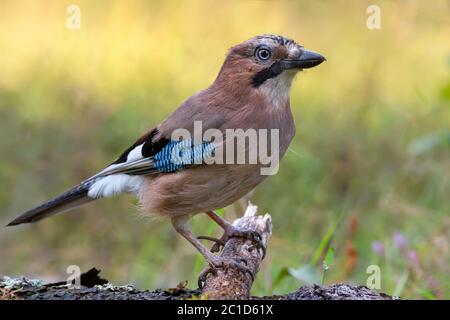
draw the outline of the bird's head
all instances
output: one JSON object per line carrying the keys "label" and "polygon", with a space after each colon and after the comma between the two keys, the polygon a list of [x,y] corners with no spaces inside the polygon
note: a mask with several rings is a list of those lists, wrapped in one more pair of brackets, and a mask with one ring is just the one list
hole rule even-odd
{"label": "bird's head", "polygon": [[217,79],[220,81],[234,86],[249,87],[267,94],[272,98],[282,98],[289,95],[289,91],[293,78],[299,71],[316,66],[323,62],[326,59],[321,55],[315,52],[307,50],[293,40],[277,35],[263,35],[255,37],[235,46],[230,49]]}

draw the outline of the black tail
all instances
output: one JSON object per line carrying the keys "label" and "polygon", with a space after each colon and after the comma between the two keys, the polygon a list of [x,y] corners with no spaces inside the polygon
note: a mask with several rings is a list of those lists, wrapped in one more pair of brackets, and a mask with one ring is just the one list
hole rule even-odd
{"label": "black tail", "polygon": [[24,223],[30,223],[35,222],[53,215],[70,209],[88,202],[95,200],[87,195],[89,188],[93,183],[90,181],[81,184],[75,187],[55,198],[34,208],[27,211],[12,221],[6,226],[12,226]]}

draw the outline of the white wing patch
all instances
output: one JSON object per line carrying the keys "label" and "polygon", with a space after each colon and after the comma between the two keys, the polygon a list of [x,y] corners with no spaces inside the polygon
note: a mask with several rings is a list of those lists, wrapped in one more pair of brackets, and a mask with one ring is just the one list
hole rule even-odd
{"label": "white wing patch", "polygon": [[131,166],[133,167],[142,161],[137,160],[143,160],[142,151],[143,144],[137,146],[128,153],[126,162],[111,165],[106,168],[91,178],[96,180],[89,189],[88,194],[89,197],[94,198],[110,197],[119,194],[128,192],[138,194],[143,182],[143,178],[140,176],[134,176],[121,173],[114,173],[125,167]]}
{"label": "white wing patch", "polygon": [[141,144],[137,146],[128,153],[127,160],[126,162],[135,161],[143,158],[142,153],[142,149],[144,144]]}
{"label": "white wing patch", "polygon": [[110,197],[119,194],[127,192],[138,194],[143,182],[143,178],[139,176],[132,176],[124,174],[113,174],[113,175],[102,177],[97,180],[89,189],[88,194],[89,197],[94,198]]}
{"label": "white wing patch", "polygon": [[94,178],[99,176],[103,176],[114,173],[118,169],[122,168],[129,167],[130,163],[140,160],[144,159],[143,155],[142,157],[142,152],[143,144],[137,146],[128,153],[126,162],[116,163],[118,164],[112,164],[101,171],[92,177],[90,178]]}

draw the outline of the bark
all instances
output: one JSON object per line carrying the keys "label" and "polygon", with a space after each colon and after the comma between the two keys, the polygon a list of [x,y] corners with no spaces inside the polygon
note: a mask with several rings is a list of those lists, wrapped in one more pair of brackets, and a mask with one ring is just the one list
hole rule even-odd
{"label": "bark", "polygon": [[[25,278],[12,279],[6,277],[0,280],[0,300],[172,300],[197,299],[201,296],[201,290],[190,290],[181,286],[171,289],[159,289],[152,291],[145,290],[141,291],[136,289],[132,285],[122,286],[115,286],[109,283],[104,284],[104,280],[98,277],[99,270],[92,269],[88,272],[91,273],[89,282],[85,283],[81,282],[81,288],[68,287],[66,284],[57,283],[44,285],[38,280],[32,280]],[[303,286],[296,291],[286,295],[282,295],[258,297],[251,297],[252,300],[356,300],[391,300],[393,298],[385,294],[371,290],[366,287],[347,284],[334,284],[327,286]]]}
{"label": "bark", "polygon": [[[242,230],[251,230],[256,231],[260,234],[262,239],[261,243],[265,250],[258,249],[252,241],[240,238],[232,238],[226,244],[221,253],[221,257],[230,259],[246,261],[246,266],[251,272],[255,279],[263,259],[264,251],[267,250],[268,242],[272,233],[272,224],[270,215],[256,216],[257,207],[253,205],[249,204],[243,217],[233,222],[233,225]],[[210,299],[248,299],[250,295],[250,290],[253,283],[252,275],[243,272],[236,268],[231,267],[224,269],[218,269],[215,274],[210,273],[205,282],[202,292],[203,296]]]}

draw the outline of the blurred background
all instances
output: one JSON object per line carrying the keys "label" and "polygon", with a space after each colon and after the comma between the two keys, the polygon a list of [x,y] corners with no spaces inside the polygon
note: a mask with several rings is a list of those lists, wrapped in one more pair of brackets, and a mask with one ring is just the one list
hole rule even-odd
{"label": "blurred background", "polygon": [[[297,126],[297,133],[277,175],[269,178],[249,197],[262,213],[269,212],[273,216],[274,231],[267,257],[253,289],[254,295],[284,294],[310,282],[322,283],[347,282],[366,285],[369,265],[380,266],[381,291],[407,298],[450,298],[450,1],[253,1],[10,1],[0,0],[0,221],[3,225],[23,211],[67,189],[110,163],[142,133],[162,121],[187,97],[209,85],[215,78],[228,48],[257,34],[272,33],[285,35],[326,56],[327,62],[300,75],[293,85],[291,103]],[[186,279],[190,288],[196,288],[196,276],[203,267],[203,260],[191,246],[173,231],[168,221],[141,217],[132,196],[123,196],[97,202],[34,225],[0,229],[0,275],[37,277],[51,281],[66,278],[66,267],[76,264],[85,272],[93,266],[102,269],[102,275],[115,284],[132,283],[141,288],[173,287]],[[202,214],[191,220],[196,234],[220,235],[220,230]],[[366,7],[376,3],[381,9],[381,30],[368,30]],[[81,29],[67,29],[67,6],[77,4],[81,11]],[[245,201],[220,211],[228,219],[233,220],[243,213]]]}

